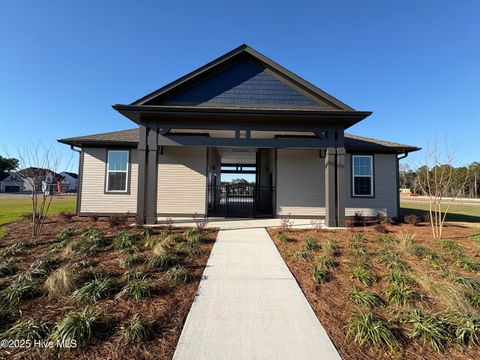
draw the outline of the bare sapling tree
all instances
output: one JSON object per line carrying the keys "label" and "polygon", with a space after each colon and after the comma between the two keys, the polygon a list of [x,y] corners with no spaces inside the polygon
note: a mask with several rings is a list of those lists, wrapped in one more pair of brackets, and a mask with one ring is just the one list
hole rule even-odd
{"label": "bare sapling tree", "polygon": [[17,149],[19,162],[19,168],[18,175],[22,177],[26,184],[26,189],[31,197],[32,221],[32,237],[36,237],[40,235],[46,222],[56,189],[56,184],[59,180],[58,169],[61,162],[61,154],[52,146],[46,147],[39,143],[35,144],[31,144]]}
{"label": "bare sapling tree", "polygon": [[455,177],[455,169],[453,165],[455,161],[455,148],[446,142],[440,149],[436,139],[428,145],[427,148],[423,165],[417,171],[417,182],[418,186],[424,195],[428,198],[429,208],[429,218],[434,239],[441,239],[443,235],[443,229],[446,217],[449,211],[451,206],[462,193],[468,178],[468,170],[462,179]]}

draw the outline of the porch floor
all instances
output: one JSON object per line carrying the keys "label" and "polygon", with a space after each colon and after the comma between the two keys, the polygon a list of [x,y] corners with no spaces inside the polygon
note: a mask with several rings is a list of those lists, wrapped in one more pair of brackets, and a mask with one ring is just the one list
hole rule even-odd
{"label": "porch floor", "polygon": [[[316,359],[340,359],[338,352],[319,321],[265,229],[258,224],[258,228],[229,228],[221,227],[203,275],[197,295],[184,325],[173,359],[178,360],[275,359],[303,360]],[[244,221],[244,223],[267,223],[262,220]]]}

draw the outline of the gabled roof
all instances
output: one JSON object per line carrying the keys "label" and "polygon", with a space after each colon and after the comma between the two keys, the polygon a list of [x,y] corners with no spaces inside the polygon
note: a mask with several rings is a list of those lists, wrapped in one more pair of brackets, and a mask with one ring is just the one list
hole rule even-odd
{"label": "gabled roof", "polygon": [[64,171],[59,174],[61,175],[66,174],[75,179],[78,179],[78,174],[72,172],[68,172]]}
{"label": "gabled roof", "polygon": [[[244,44],[192,72],[133,102],[130,106],[149,105],[163,105],[182,104],[178,96],[183,93],[183,104],[187,105],[193,99],[199,99],[191,94],[194,89],[198,92],[207,90],[210,94],[202,93],[200,97],[213,96],[217,101],[192,102],[196,105],[222,105],[252,106],[251,100],[256,100],[255,105],[278,105],[278,99],[272,99],[279,96],[283,97],[281,104],[291,107],[316,107],[323,110],[354,111],[354,109],[295,74],[247,45]],[[222,86],[230,92],[229,97],[222,93],[221,100],[215,92],[221,91]],[[240,96],[243,101],[233,98],[232,95]],[[250,95],[253,90],[253,95],[247,99],[241,95]],[[185,101],[185,92],[191,93]],[[212,90],[212,86],[220,87]],[[273,100],[270,104],[267,100]]]}
{"label": "gabled roof", "polygon": [[[139,140],[139,128],[134,129],[111,132],[71,138],[62,139],[58,141],[65,144],[81,147],[96,146],[125,146],[136,147]],[[391,153],[402,153],[420,150],[420,148],[414,146],[376,139],[356,135],[346,134],[345,132],[345,148],[349,151],[365,151]]]}

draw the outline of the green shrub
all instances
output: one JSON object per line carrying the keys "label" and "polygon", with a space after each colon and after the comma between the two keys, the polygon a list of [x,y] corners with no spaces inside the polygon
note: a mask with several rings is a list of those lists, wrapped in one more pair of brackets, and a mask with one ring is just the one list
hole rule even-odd
{"label": "green shrub", "polygon": [[474,307],[478,309],[480,309],[480,291],[474,290],[470,290],[465,293],[465,294],[467,301]]}
{"label": "green shrub", "polygon": [[360,233],[353,233],[350,238],[352,242],[367,242],[368,240],[365,236],[364,234]]}
{"label": "green shrub", "polygon": [[377,282],[377,279],[375,275],[368,269],[364,267],[360,266],[357,265],[352,271],[351,273],[351,277],[366,286],[371,286]]}
{"label": "green shrub", "polygon": [[142,317],[140,315],[136,314],[131,321],[131,322],[121,328],[122,336],[127,342],[142,342],[147,340],[152,336],[150,326],[146,320]]}
{"label": "green shrub", "polygon": [[403,271],[407,269],[408,268],[406,264],[402,261],[401,260],[403,256],[400,252],[397,251],[390,247],[383,247],[380,251],[380,262],[384,264],[389,269]]}
{"label": "green shrub", "polygon": [[178,257],[175,255],[167,252],[161,255],[157,255],[153,257],[149,260],[149,265],[150,267],[162,270],[166,270],[171,267],[178,263]]}
{"label": "green shrub", "polygon": [[297,250],[293,253],[293,257],[298,260],[305,261],[306,261],[310,260],[312,256],[310,251],[302,248]]}
{"label": "green shrub", "polygon": [[450,317],[449,321],[453,323],[455,330],[455,337],[457,342],[462,345],[465,346],[471,345],[478,346],[480,345],[480,317],[471,315],[456,314]]}
{"label": "green shrub", "polygon": [[139,280],[146,279],[146,274],[140,271],[136,270],[131,270],[126,272],[121,276],[121,280],[123,281],[130,282],[135,280]]}
{"label": "green shrub", "polygon": [[315,251],[320,249],[321,247],[320,243],[315,239],[312,237],[308,236],[304,238],[303,245],[303,249],[310,251]]}
{"label": "green shrub", "polygon": [[163,255],[169,252],[170,250],[170,246],[164,243],[158,243],[152,248],[152,252],[156,255]]}
{"label": "green shrub", "polygon": [[0,291],[0,310],[6,311],[11,310],[15,308],[19,305],[22,300],[27,299],[31,299],[35,297],[39,294],[39,289],[38,285],[30,281],[22,281],[13,283],[7,287]]}
{"label": "green shrub", "polygon": [[367,258],[371,255],[370,254],[367,248],[361,243],[357,241],[354,241],[350,243],[350,247],[353,249],[352,256],[356,258]]}
{"label": "green shrub", "polygon": [[279,232],[281,233],[278,233],[276,237],[279,242],[284,243],[288,242],[289,240],[289,239],[288,235],[284,232]]}
{"label": "green shrub", "polygon": [[132,253],[134,254],[127,254],[122,258],[120,260],[120,266],[123,268],[127,268],[135,266],[143,263],[144,261],[143,257],[141,256],[137,253]]}
{"label": "green shrub", "polygon": [[461,246],[458,242],[448,239],[442,239],[444,240],[440,240],[440,243],[441,247],[449,252],[453,255],[457,256],[458,255],[462,255],[464,252],[463,246]]}
{"label": "green shrub", "polygon": [[449,323],[444,319],[436,315],[424,314],[419,309],[414,309],[406,322],[410,325],[409,336],[424,345],[430,344],[435,351],[440,352],[445,350],[448,340],[451,339],[451,335],[449,331]]}
{"label": "green shrub", "polygon": [[146,238],[144,243],[144,247],[146,248],[150,248],[150,249],[155,247],[155,246],[161,242],[161,238],[152,236]]}
{"label": "green shrub", "polygon": [[400,271],[398,270],[394,270],[387,273],[386,278],[390,283],[397,285],[408,285],[411,283],[411,279],[406,275]]}
{"label": "green shrub", "polygon": [[[72,344],[74,339],[78,343],[87,343],[91,338],[93,334],[93,330],[92,330],[94,323],[98,318],[98,314],[92,310],[87,309],[80,313],[76,312],[70,312],[56,325],[53,332],[50,337],[50,340],[55,344]],[[69,352],[70,348],[71,347],[64,347],[58,349],[61,351]]]}
{"label": "green shrub", "polygon": [[85,260],[81,260],[73,264],[74,269],[75,268],[79,268],[83,269],[93,267],[97,264],[96,261],[95,261],[91,259],[83,259]]}
{"label": "green shrub", "polygon": [[355,343],[361,346],[368,344],[385,349],[391,352],[394,352],[397,346],[397,340],[392,330],[388,327],[388,323],[380,318],[376,318],[373,314],[360,311],[356,311],[349,317],[346,329],[346,338],[348,339],[353,337]]}
{"label": "green shrub", "polygon": [[33,279],[39,278],[47,276],[52,272],[54,267],[58,262],[58,260],[51,258],[47,258],[41,259],[35,261],[30,265],[29,269],[19,276],[19,279],[24,279],[29,281],[33,281]]}
{"label": "green shrub", "polygon": [[70,227],[63,230],[57,234],[56,239],[60,241],[70,240],[72,238],[76,235],[78,234],[78,229],[73,227]]}
{"label": "green shrub", "polygon": [[394,244],[398,242],[397,240],[390,236],[383,234],[377,236],[377,241],[382,242],[380,243],[390,244]]}
{"label": "green shrub", "polygon": [[85,250],[89,252],[94,252],[106,248],[109,244],[104,234],[100,230],[92,228],[88,228],[85,232],[82,233],[81,238],[82,242],[85,247]]}
{"label": "green shrub", "polygon": [[350,299],[355,305],[372,308],[381,306],[383,303],[380,297],[371,292],[367,290],[363,290],[355,286],[353,286],[349,294]]}
{"label": "green shrub", "polygon": [[455,283],[465,286],[466,288],[475,290],[480,291],[480,279],[475,278],[471,277],[461,276],[453,272],[449,274],[450,279]]}
{"label": "green shrub", "polygon": [[130,298],[134,300],[138,300],[142,298],[149,297],[151,296],[150,286],[149,286],[145,276],[143,278],[135,280],[129,282],[124,286],[119,294],[120,297],[126,298]]}
{"label": "green shrub", "polygon": [[165,273],[165,278],[169,281],[175,284],[184,283],[188,282],[190,280],[190,276],[187,269],[185,267],[181,266],[175,266],[171,268]]}
{"label": "green shrub", "polygon": [[471,258],[466,256],[460,255],[459,255],[453,264],[457,267],[468,271],[475,272],[480,270],[480,263],[475,261]]}
{"label": "green shrub", "polygon": [[189,237],[194,236],[202,233],[196,228],[189,228],[185,230],[184,235],[187,238],[191,238]]}
{"label": "green shrub", "polygon": [[328,239],[322,243],[322,247],[326,255],[335,256],[339,255],[340,253],[340,247],[338,241],[334,239]]}
{"label": "green shrub", "polygon": [[0,260],[0,277],[8,276],[16,274],[19,269],[15,262],[14,262],[12,258],[7,259],[9,260]]}
{"label": "green shrub", "polygon": [[404,306],[411,301],[416,298],[416,294],[408,285],[399,283],[391,283],[387,288],[385,293],[388,300],[391,303]]}
{"label": "green shrub", "polygon": [[139,251],[139,247],[137,241],[137,235],[131,233],[126,231],[123,231],[116,236],[113,242],[113,248],[116,250],[121,250],[125,251],[129,253],[134,253]]}
{"label": "green shrub", "polygon": [[204,252],[202,250],[198,245],[198,243],[190,241],[185,241],[183,242],[177,243],[176,246],[177,250],[183,253],[196,256],[196,255],[200,255]]}
{"label": "green shrub", "polygon": [[140,236],[145,239],[147,239],[151,237],[154,233],[154,230],[150,227],[143,227],[140,232]]}
{"label": "green shrub", "polygon": [[18,242],[7,247],[2,251],[0,256],[3,257],[9,257],[14,256],[20,253],[28,247],[26,243],[22,242]]}
{"label": "green shrub", "polygon": [[42,340],[48,336],[50,332],[50,326],[48,322],[40,320],[26,319],[20,319],[9,329],[2,335],[2,339],[22,339],[32,341],[38,340]]}
{"label": "green shrub", "polygon": [[310,267],[310,272],[313,280],[315,284],[323,284],[329,281],[330,279],[330,275],[328,270],[324,268],[319,266],[314,265]]}
{"label": "green shrub", "polygon": [[320,266],[330,270],[335,268],[339,265],[338,263],[333,256],[327,255],[325,256],[321,256],[316,259],[317,264]]}
{"label": "green shrub", "polygon": [[77,301],[87,303],[93,303],[98,301],[109,297],[113,294],[118,291],[118,286],[113,279],[107,276],[96,275],[93,280],[86,282],[82,287],[72,293],[72,298]]}

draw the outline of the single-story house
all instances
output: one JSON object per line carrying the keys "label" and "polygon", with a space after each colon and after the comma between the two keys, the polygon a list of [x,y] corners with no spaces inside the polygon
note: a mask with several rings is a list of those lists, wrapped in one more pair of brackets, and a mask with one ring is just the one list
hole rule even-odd
{"label": "single-story house", "polygon": [[77,192],[78,174],[71,172],[67,172],[65,171],[60,173],[60,174],[63,178],[61,182],[62,184],[62,189],[65,189],[65,192]]}
{"label": "single-story house", "polygon": [[[99,214],[104,216],[120,212],[136,214],[138,224],[152,224],[165,217],[190,217],[194,215],[222,217],[283,217],[325,218],[326,226],[344,226],[346,217],[361,211],[365,216],[387,215],[397,217],[399,205],[398,160],[419,147],[348,134],[344,131],[366,118],[372,112],[356,110],[330,95],[245,44],[194,71],[128,105],[117,104],[112,107],[137,125],[134,129],[63,139],[59,142],[81,149],[77,209],[79,215]],[[222,184],[222,174],[254,174],[256,184]]]}
{"label": "single-story house", "polygon": [[32,167],[30,167],[18,171],[12,172],[0,182],[0,192],[31,192],[35,186],[36,191],[42,191],[42,182],[45,182],[49,184],[54,184],[57,180],[59,181],[63,178],[58,174],[48,169]]}

